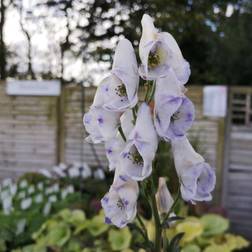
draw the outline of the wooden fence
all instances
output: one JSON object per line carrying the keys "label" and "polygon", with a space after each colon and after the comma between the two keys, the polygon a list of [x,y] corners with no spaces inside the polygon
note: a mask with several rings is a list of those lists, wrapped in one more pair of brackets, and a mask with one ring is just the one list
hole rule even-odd
{"label": "wooden fence", "polygon": [[[6,96],[5,83],[0,83],[0,178],[9,177],[15,177],[27,171],[35,171],[42,168],[49,169],[59,162],[71,163],[76,162],[85,162],[92,166],[107,165],[103,145],[90,145],[84,141],[85,135],[82,119],[83,112],[88,110],[95,92],[95,88],[83,88],[74,85],[63,88],[61,97]],[[222,190],[222,201],[227,210],[231,220],[232,230],[243,234],[252,240],[252,155],[252,88],[232,87],[229,92],[229,103],[227,120],[216,118],[211,118],[203,116],[203,88],[199,86],[190,86],[188,95],[196,106],[196,120],[188,135],[192,138],[197,138],[200,144],[200,149],[205,157],[217,170],[217,186],[215,192],[215,201],[219,203]]]}
{"label": "wooden fence", "polygon": [[[35,171],[41,168],[50,169],[59,162],[63,162],[69,164],[75,162],[85,162],[92,166],[107,165],[107,161],[104,154],[104,147],[102,144],[96,145],[92,145],[84,141],[85,133],[82,121],[82,116],[83,112],[88,110],[96,90],[95,88],[82,88],[76,85],[64,87],[60,97],[7,96],[5,92],[5,84],[0,84],[0,91],[0,177],[4,177],[9,176],[14,177],[26,171]],[[218,119],[203,117],[203,88],[199,86],[190,86],[188,95],[195,104],[197,117],[194,125],[190,133],[190,138],[197,138],[200,144],[200,148],[206,159],[210,162],[212,166],[216,167],[219,174],[221,174],[221,167],[223,146],[217,144],[223,136],[222,127],[222,120]],[[219,200],[220,190],[219,183],[216,191],[216,195],[215,199]]]}
{"label": "wooden fence", "polygon": [[227,209],[228,215],[231,220],[231,226],[233,231],[243,234],[246,237],[252,240],[252,88],[232,87],[229,93],[229,111],[226,126],[226,134],[225,161],[223,181],[223,206]]}

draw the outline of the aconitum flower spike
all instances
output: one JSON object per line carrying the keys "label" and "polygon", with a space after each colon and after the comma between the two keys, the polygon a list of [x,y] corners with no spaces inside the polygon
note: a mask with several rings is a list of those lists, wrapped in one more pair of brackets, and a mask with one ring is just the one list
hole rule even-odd
{"label": "aconitum flower spike", "polygon": [[135,53],[130,41],[126,39],[121,39],[116,48],[112,69],[110,75],[104,79],[103,79],[98,88],[94,99],[93,106],[102,107],[109,111],[125,111],[126,109],[134,107],[138,101],[137,92],[138,91],[139,79],[137,63]]}
{"label": "aconitum flower spike", "polygon": [[211,201],[212,197],[211,193],[214,189],[216,181],[215,171],[209,164],[205,162],[204,158],[194,150],[186,137],[181,137],[183,138],[178,138],[172,141],[172,149],[174,157],[175,165],[176,169],[180,182],[180,187],[182,198],[186,201],[194,203],[196,201]]}
{"label": "aconitum flower spike", "polygon": [[149,107],[146,103],[142,103],[139,109],[137,117],[136,123],[128,138],[128,140],[125,148],[121,154],[122,160],[122,168],[125,173],[131,178],[135,180],[143,180],[151,174],[152,170],[152,162],[155,156],[158,144],[158,140],[156,132],[153,123],[152,119],[152,115]]}
{"label": "aconitum flower spike", "polygon": [[153,23],[153,19],[148,15],[144,14],[141,21],[142,25],[142,36],[139,45],[139,52],[142,64],[139,69],[140,74],[144,79],[153,80],[157,79],[157,78],[166,76],[168,69],[172,69],[174,72],[177,78],[181,83],[181,84],[185,84],[188,80],[190,75],[190,68],[189,64],[183,57],[180,49],[176,41],[170,33],[166,32],[160,32],[155,27]]}

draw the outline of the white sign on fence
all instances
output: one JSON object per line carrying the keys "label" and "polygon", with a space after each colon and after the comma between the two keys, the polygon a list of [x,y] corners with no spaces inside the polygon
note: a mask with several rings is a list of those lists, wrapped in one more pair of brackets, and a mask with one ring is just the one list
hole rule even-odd
{"label": "white sign on fence", "polygon": [[203,90],[203,95],[204,93],[203,100],[203,114],[206,116],[221,117],[225,117],[226,113],[227,105],[227,87],[225,86],[205,86]]}
{"label": "white sign on fence", "polygon": [[61,86],[59,81],[57,80],[14,80],[10,81],[7,81],[6,92],[9,95],[40,96],[59,96],[61,92]]}

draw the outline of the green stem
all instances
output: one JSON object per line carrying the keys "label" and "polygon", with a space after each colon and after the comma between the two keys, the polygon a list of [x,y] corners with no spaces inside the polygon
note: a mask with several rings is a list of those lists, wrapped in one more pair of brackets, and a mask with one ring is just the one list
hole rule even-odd
{"label": "green stem", "polygon": [[135,124],[137,117],[137,107],[135,106],[136,107],[132,108],[133,117],[134,123]]}
{"label": "green stem", "polygon": [[124,141],[126,142],[127,140],[121,126],[119,126],[118,130]]}
{"label": "green stem", "polygon": [[162,231],[159,214],[158,212],[156,199],[155,196],[154,179],[152,175],[151,180],[151,192],[152,190],[151,197],[151,202],[152,208],[155,224],[155,252],[161,252],[161,235]]}
{"label": "green stem", "polygon": [[152,84],[151,86],[151,81],[147,81],[147,89],[144,101],[147,102],[148,100],[149,94],[151,90]]}
{"label": "green stem", "polygon": [[154,81],[151,86],[151,89],[150,94],[148,98],[147,103],[150,103],[152,101],[155,91],[156,87],[156,83]]}
{"label": "green stem", "polygon": [[139,214],[137,213],[136,217],[140,225],[143,230],[145,237],[145,239],[149,241],[148,238],[148,234],[145,226]]}

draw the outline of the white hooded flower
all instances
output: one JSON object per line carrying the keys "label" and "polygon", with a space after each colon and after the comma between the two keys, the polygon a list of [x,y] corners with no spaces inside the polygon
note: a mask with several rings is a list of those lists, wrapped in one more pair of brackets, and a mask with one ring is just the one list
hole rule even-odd
{"label": "white hooded flower", "polygon": [[98,88],[94,99],[93,106],[102,107],[107,110],[112,111],[124,111],[135,106],[138,100],[137,94],[139,82],[139,76],[138,74],[136,57],[132,46],[129,40],[125,39],[121,39],[116,48],[111,74],[101,82]]}
{"label": "white hooded flower", "polygon": [[[109,162],[109,170],[111,171],[118,167],[120,162],[121,157],[120,155],[123,150],[124,149],[126,144],[124,140],[120,134],[118,132],[117,136],[105,142],[105,146],[106,156]],[[130,133],[134,127],[134,123],[133,114],[132,110],[127,110],[121,115],[120,120],[120,124],[123,132],[126,138],[127,139]]]}
{"label": "white hooded flower", "polygon": [[211,192],[213,191],[215,186],[216,180],[215,172],[213,168],[211,168],[209,164],[205,162],[204,158],[200,155],[194,150],[186,137],[182,137],[172,141],[172,149],[174,157],[175,165],[178,176],[180,180],[181,186],[181,193],[184,200],[193,202],[196,201],[210,201],[212,198]]}
{"label": "white hooded flower", "polygon": [[119,166],[120,160],[120,154],[125,146],[125,142],[124,141],[119,134],[118,136],[111,139],[105,143],[105,148],[106,156],[109,162],[109,170],[111,171],[115,169]]}
{"label": "white hooded flower", "polygon": [[159,77],[164,77],[166,74],[168,69],[172,69],[174,72],[177,78],[181,83],[181,84],[185,84],[188,80],[190,75],[190,67],[187,61],[183,57],[180,49],[176,41],[170,33],[166,32],[160,32],[155,27],[153,23],[153,19],[148,15],[144,14],[141,21],[142,25],[142,35],[139,46],[139,53],[141,60],[142,64],[140,68],[140,74],[143,78],[148,79],[156,79]]}
{"label": "white hooded flower", "polygon": [[152,162],[154,158],[157,149],[158,141],[157,135],[153,124],[152,117],[150,109],[146,103],[143,103],[139,109],[137,118],[135,126],[131,132],[128,138],[127,144],[125,148],[121,154],[122,160],[121,164],[124,172],[131,178],[135,180],[143,180],[151,174],[152,168]]}
{"label": "white hooded flower", "polygon": [[195,112],[193,104],[184,94],[180,85],[173,71],[169,70],[167,76],[163,78],[158,78],[156,85],[155,100],[154,117],[154,121],[155,127],[159,136],[167,141],[179,137],[184,136],[187,131],[192,125],[194,120],[194,116]]}
{"label": "white hooded flower", "polygon": [[158,210],[160,214],[167,213],[169,212],[172,206],[174,201],[168,189],[166,184],[166,180],[164,177],[160,177],[159,179],[158,190],[156,194],[156,198]]}
{"label": "white hooded flower", "polygon": [[101,203],[105,213],[105,222],[108,224],[113,224],[118,227],[121,228],[125,227],[128,223],[132,222],[136,215],[137,207],[137,201],[139,190],[137,182],[132,180],[125,175],[120,174],[119,168],[117,169],[115,175],[114,181],[108,193],[102,198]]}
{"label": "white hooded flower", "polygon": [[120,113],[107,111],[101,108],[95,107],[94,106],[90,108],[89,112],[86,113],[83,118],[83,122],[86,130],[89,134],[89,136],[85,139],[94,143],[100,143],[104,141],[106,141],[116,136],[118,126],[119,126]]}

